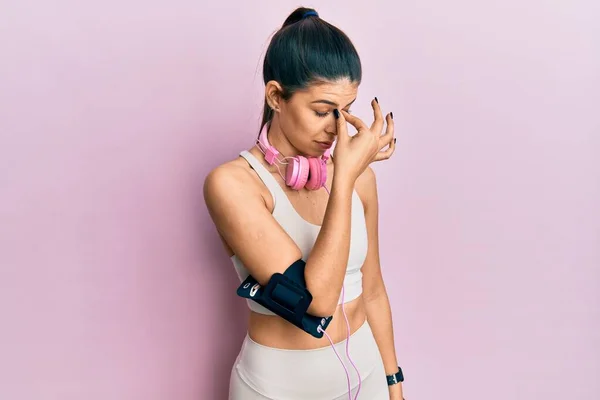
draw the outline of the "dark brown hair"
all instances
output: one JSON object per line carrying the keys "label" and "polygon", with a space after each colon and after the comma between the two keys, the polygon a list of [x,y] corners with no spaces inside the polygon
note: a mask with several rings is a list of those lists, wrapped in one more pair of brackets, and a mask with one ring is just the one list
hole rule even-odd
{"label": "dark brown hair", "polygon": [[[289,100],[296,90],[307,88],[311,83],[322,81],[334,81],[341,78],[349,78],[351,82],[360,83],[362,76],[362,69],[359,56],[352,42],[344,32],[320,18],[314,9],[299,7],[288,16],[283,25],[272,38],[265,55],[263,66],[263,79],[265,84],[273,79],[283,87],[282,100]],[[267,124],[271,122],[274,113],[265,100],[262,120],[259,132]]]}

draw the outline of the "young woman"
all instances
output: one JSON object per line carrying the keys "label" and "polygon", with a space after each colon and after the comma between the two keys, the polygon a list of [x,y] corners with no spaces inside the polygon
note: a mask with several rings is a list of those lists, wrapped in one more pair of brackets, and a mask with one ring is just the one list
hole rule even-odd
{"label": "young woman", "polygon": [[[349,113],[349,107],[355,101],[361,78],[361,63],[355,47],[343,32],[320,18],[314,9],[300,8],[292,13],[272,39],[264,59],[265,104],[259,139],[254,147],[240,153],[241,157],[218,166],[208,174],[204,187],[205,202],[225,247],[242,281],[255,283],[242,285],[251,292],[246,296],[251,311],[245,340],[231,373],[229,400],[275,399],[324,400],[361,398],[366,400],[402,400],[402,372],[396,360],[389,301],[380,271],[378,241],[378,204],[375,176],[369,163],[390,158],[395,149],[393,113],[383,114],[377,99],[373,99],[374,122],[369,126]],[[295,283],[278,287],[300,287],[304,299],[311,294],[305,318],[317,321],[312,334],[276,309],[253,297],[277,275],[286,274],[293,269],[301,272]],[[347,122],[358,130],[352,137],[348,134]],[[334,157],[329,155],[334,140],[336,144]]]}

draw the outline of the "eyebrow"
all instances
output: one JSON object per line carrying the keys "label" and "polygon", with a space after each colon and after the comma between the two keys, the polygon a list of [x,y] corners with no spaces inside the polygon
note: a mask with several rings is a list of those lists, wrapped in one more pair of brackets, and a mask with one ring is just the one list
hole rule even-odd
{"label": "eyebrow", "polygon": [[[311,104],[316,103],[322,103],[336,107],[340,106],[336,103],[328,100],[322,99],[321,100],[317,100],[312,102]],[[356,99],[356,98],[350,102],[346,107],[347,107],[353,104]]]}

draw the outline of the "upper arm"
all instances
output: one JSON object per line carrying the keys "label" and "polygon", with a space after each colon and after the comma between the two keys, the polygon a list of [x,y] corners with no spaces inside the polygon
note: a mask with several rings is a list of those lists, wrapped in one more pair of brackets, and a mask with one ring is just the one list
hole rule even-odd
{"label": "upper arm", "polygon": [[204,198],[210,215],[219,233],[254,278],[264,287],[272,275],[277,272],[282,273],[295,261],[301,258],[302,254],[299,248],[274,218],[267,208],[259,191],[248,178],[247,171],[237,166],[227,165],[222,165],[211,171],[207,176],[204,183]]}
{"label": "upper arm", "polygon": [[363,203],[367,231],[368,243],[368,249],[366,258],[361,270],[363,274],[363,294],[365,301],[375,297],[382,293],[385,289],[380,266],[379,247],[378,228],[379,216],[376,177],[374,172],[371,167],[367,168],[356,181],[356,190]]}

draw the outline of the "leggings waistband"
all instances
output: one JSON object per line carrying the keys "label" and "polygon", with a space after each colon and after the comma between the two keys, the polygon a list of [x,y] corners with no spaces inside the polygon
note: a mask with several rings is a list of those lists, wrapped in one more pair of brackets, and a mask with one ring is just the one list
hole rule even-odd
{"label": "leggings waistband", "polygon": [[[242,348],[234,366],[242,379],[251,387],[259,393],[271,398],[335,398],[348,391],[347,378],[343,366],[330,345],[321,348],[305,350],[293,350],[274,348],[259,344],[246,335]],[[366,320],[363,325],[349,337],[349,353],[363,380],[381,363],[381,357],[369,324]],[[350,375],[352,389],[358,385],[358,377],[346,354],[347,339],[333,345],[344,363]]]}

